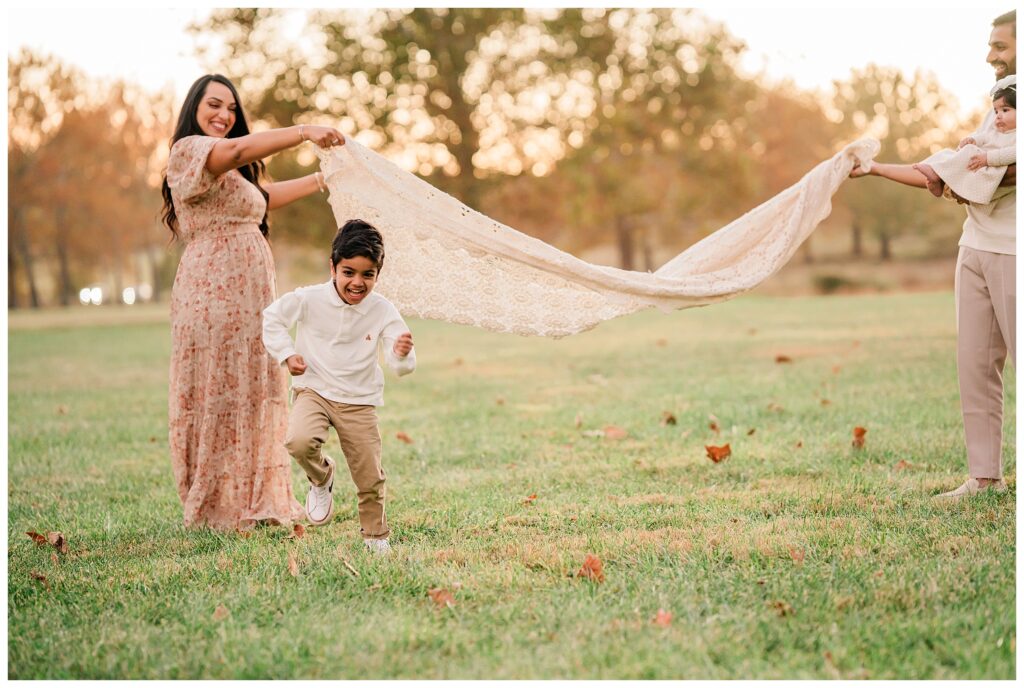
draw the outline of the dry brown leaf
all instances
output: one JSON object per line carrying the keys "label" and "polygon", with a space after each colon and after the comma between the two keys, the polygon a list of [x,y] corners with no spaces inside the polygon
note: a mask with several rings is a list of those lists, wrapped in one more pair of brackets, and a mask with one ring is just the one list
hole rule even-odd
{"label": "dry brown leaf", "polygon": [[57,406],[57,413],[60,415],[66,415],[68,412],[68,406],[62,404]]}
{"label": "dry brown leaf", "polygon": [[776,612],[781,617],[792,615],[794,612],[793,607],[784,601],[777,600],[769,603],[769,604]]}
{"label": "dry brown leaf", "polygon": [[749,328],[747,332],[749,336],[753,336],[757,334],[758,330],[755,328]]}
{"label": "dry brown leaf", "polygon": [[460,357],[454,359],[453,364],[455,366],[459,366],[463,365],[464,361],[461,357]]}
{"label": "dry brown leaf", "polygon": [[673,616],[672,612],[659,608],[653,620],[654,624],[663,628],[668,628],[671,624]]}
{"label": "dry brown leaf", "polygon": [[831,401],[827,398],[822,398],[819,403],[823,406],[827,406],[831,404]]}
{"label": "dry brown leaf", "polygon": [[241,537],[247,539],[251,537],[253,532],[249,531],[243,531],[240,529],[236,529],[236,533]]}
{"label": "dry brown leaf", "polygon": [[68,553],[68,547],[67,542],[62,533],[58,532],[48,532],[47,536],[47,540],[52,546],[63,554]]}
{"label": "dry brown leaf", "polygon": [[297,523],[293,526],[292,532],[284,539],[301,539],[305,537],[306,531],[305,526],[301,524]]}
{"label": "dry brown leaf", "polygon": [[34,531],[26,531],[26,535],[27,535],[32,539],[35,544],[39,545],[43,545],[47,544],[47,538],[43,535]]}
{"label": "dry brown leaf", "polygon": [[747,431],[747,436],[751,436],[755,434],[756,430],[755,428],[752,428]]}
{"label": "dry brown leaf", "polygon": [[799,448],[798,449],[803,447],[803,444],[802,439],[795,444],[795,448]]}
{"label": "dry brown leaf", "polygon": [[499,406],[503,406],[505,403],[505,399],[502,397],[497,397],[496,400],[496,404]]}
{"label": "dry brown leaf", "polygon": [[677,425],[677,419],[675,415],[669,411],[663,411],[661,420],[660,425],[664,426],[673,425]]}
{"label": "dry brown leaf", "polygon": [[221,621],[229,617],[230,613],[228,609],[223,605],[218,605],[215,610],[213,614],[213,621]]}
{"label": "dry brown leaf", "polygon": [[657,347],[663,347],[667,346],[668,342],[665,338],[661,338],[655,341]]}
{"label": "dry brown leaf", "polygon": [[30,576],[34,579],[39,581],[43,583],[46,589],[50,588],[48,580],[46,576],[42,574],[35,571],[31,571]]}
{"label": "dry brown leaf", "polygon": [[731,454],[731,448],[729,443],[721,446],[705,445],[707,457],[716,464],[728,458]]}
{"label": "dry brown leaf", "polygon": [[298,567],[298,563],[293,552],[288,552],[288,562],[287,564],[289,573],[294,577],[297,577],[299,571]]}
{"label": "dry brown leaf", "polygon": [[615,440],[625,439],[628,435],[628,432],[624,429],[618,426],[612,425],[604,426],[603,435],[606,439]]}
{"label": "dry brown leaf", "polygon": [[842,365],[834,365],[831,370],[832,374],[836,375],[840,373],[842,369]]}
{"label": "dry brown leaf", "polygon": [[917,465],[902,459],[894,465],[895,470],[907,470],[914,469],[918,467]]}
{"label": "dry brown leaf", "polygon": [[428,595],[437,607],[442,608],[446,607],[452,609],[455,605],[455,601],[453,593],[446,589],[442,588],[435,588],[428,590]]}
{"label": "dry brown leaf", "polygon": [[713,414],[709,414],[708,418],[710,422],[708,427],[717,435],[720,431],[720,423],[718,418]]}
{"label": "dry brown leaf", "polygon": [[799,566],[803,565],[805,558],[805,551],[801,548],[790,546],[788,548],[789,554],[794,563]]}
{"label": "dry brown leaf", "polygon": [[524,504],[530,504],[534,503],[537,498],[537,494],[534,493],[525,498],[523,501]]}
{"label": "dry brown leaf", "polygon": [[779,354],[781,355],[776,355],[775,360],[776,364],[790,363],[792,362],[792,358],[786,355]]}
{"label": "dry brown leaf", "polygon": [[409,435],[404,432],[396,432],[396,438],[401,441],[407,444],[414,444],[413,439]]}
{"label": "dry brown leaf", "polygon": [[783,411],[784,409],[782,406],[774,402],[772,402],[767,406],[767,410],[772,412],[776,412],[778,413]]}
{"label": "dry brown leaf", "polygon": [[151,443],[155,443],[156,442],[156,438],[155,436],[151,436],[149,439],[150,444]]}
{"label": "dry brown leaf", "polygon": [[868,429],[858,426],[853,429],[853,437],[852,446],[856,448],[862,448],[865,443],[865,436]]}
{"label": "dry brown leaf", "polygon": [[601,584],[605,579],[603,571],[603,565],[600,559],[596,556],[588,553],[583,564],[575,576],[585,578]]}

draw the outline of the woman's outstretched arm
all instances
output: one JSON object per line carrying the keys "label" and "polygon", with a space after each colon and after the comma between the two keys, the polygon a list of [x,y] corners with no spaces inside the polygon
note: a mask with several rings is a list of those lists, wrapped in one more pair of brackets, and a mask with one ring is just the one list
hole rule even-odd
{"label": "woman's outstretched arm", "polygon": [[268,210],[274,210],[290,203],[318,192],[325,192],[326,188],[322,173],[316,172],[312,174],[290,180],[263,184],[263,188],[269,193]]}
{"label": "woman's outstretched arm", "polygon": [[250,134],[240,137],[220,140],[214,146],[207,159],[206,169],[215,175],[219,175],[300,144],[308,140],[323,148],[345,144],[344,135],[334,128],[314,125],[298,125]]}

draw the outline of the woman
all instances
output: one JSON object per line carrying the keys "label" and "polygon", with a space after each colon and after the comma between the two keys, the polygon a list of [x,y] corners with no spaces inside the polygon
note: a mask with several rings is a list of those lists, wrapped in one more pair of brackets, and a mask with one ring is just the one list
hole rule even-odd
{"label": "woman", "polygon": [[235,88],[227,78],[217,74],[203,76],[192,85],[179,114],[163,184],[164,222],[185,247],[174,282],[171,307],[172,342],[169,403],[169,447],[186,526],[206,524],[219,530],[247,529],[259,522],[285,524],[303,517],[305,511],[292,495],[290,458],[284,447],[287,422],[287,382],[282,368],[266,353],[261,341],[261,312],[275,299],[275,270],[267,238],[267,212],[325,189],[319,172],[289,181],[261,184],[265,157],[308,141],[322,147],[345,144],[343,134],[332,128],[305,124],[251,134]]}

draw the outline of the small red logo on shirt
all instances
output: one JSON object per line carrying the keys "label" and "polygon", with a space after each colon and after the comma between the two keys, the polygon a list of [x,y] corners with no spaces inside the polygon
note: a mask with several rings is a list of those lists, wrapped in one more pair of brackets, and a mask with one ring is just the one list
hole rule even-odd
{"label": "small red logo on shirt", "polygon": [[371,336],[368,334],[366,337],[366,341],[372,341]]}

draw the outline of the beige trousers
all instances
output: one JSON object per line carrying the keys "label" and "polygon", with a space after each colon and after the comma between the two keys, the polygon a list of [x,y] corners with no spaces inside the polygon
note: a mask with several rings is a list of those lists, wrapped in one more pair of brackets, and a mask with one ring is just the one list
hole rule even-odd
{"label": "beige trousers", "polygon": [[1002,372],[1008,352],[1015,365],[1015,256],[995,253],[960,247],[955,276],[955,286],[958,334],[957,365],[968,462],[969,477],[1002,479],[1002,442],[1003,396]]}
{"label": "beige trousers", "polygon": [[388,538],[389,532],[385,514],[385,484],[386,476],[381,464],[381,440],[375,406],[354,405],[331,401],[308,389],[300,388],[295,390],[295,397],[291,413],[285,446],[313,484],[322,486],[331,478],[329,466],[321,454],[321,448],[328,438],[329,427],[333,426],[337,432],[358,496],[358,513],[363,538]]}

